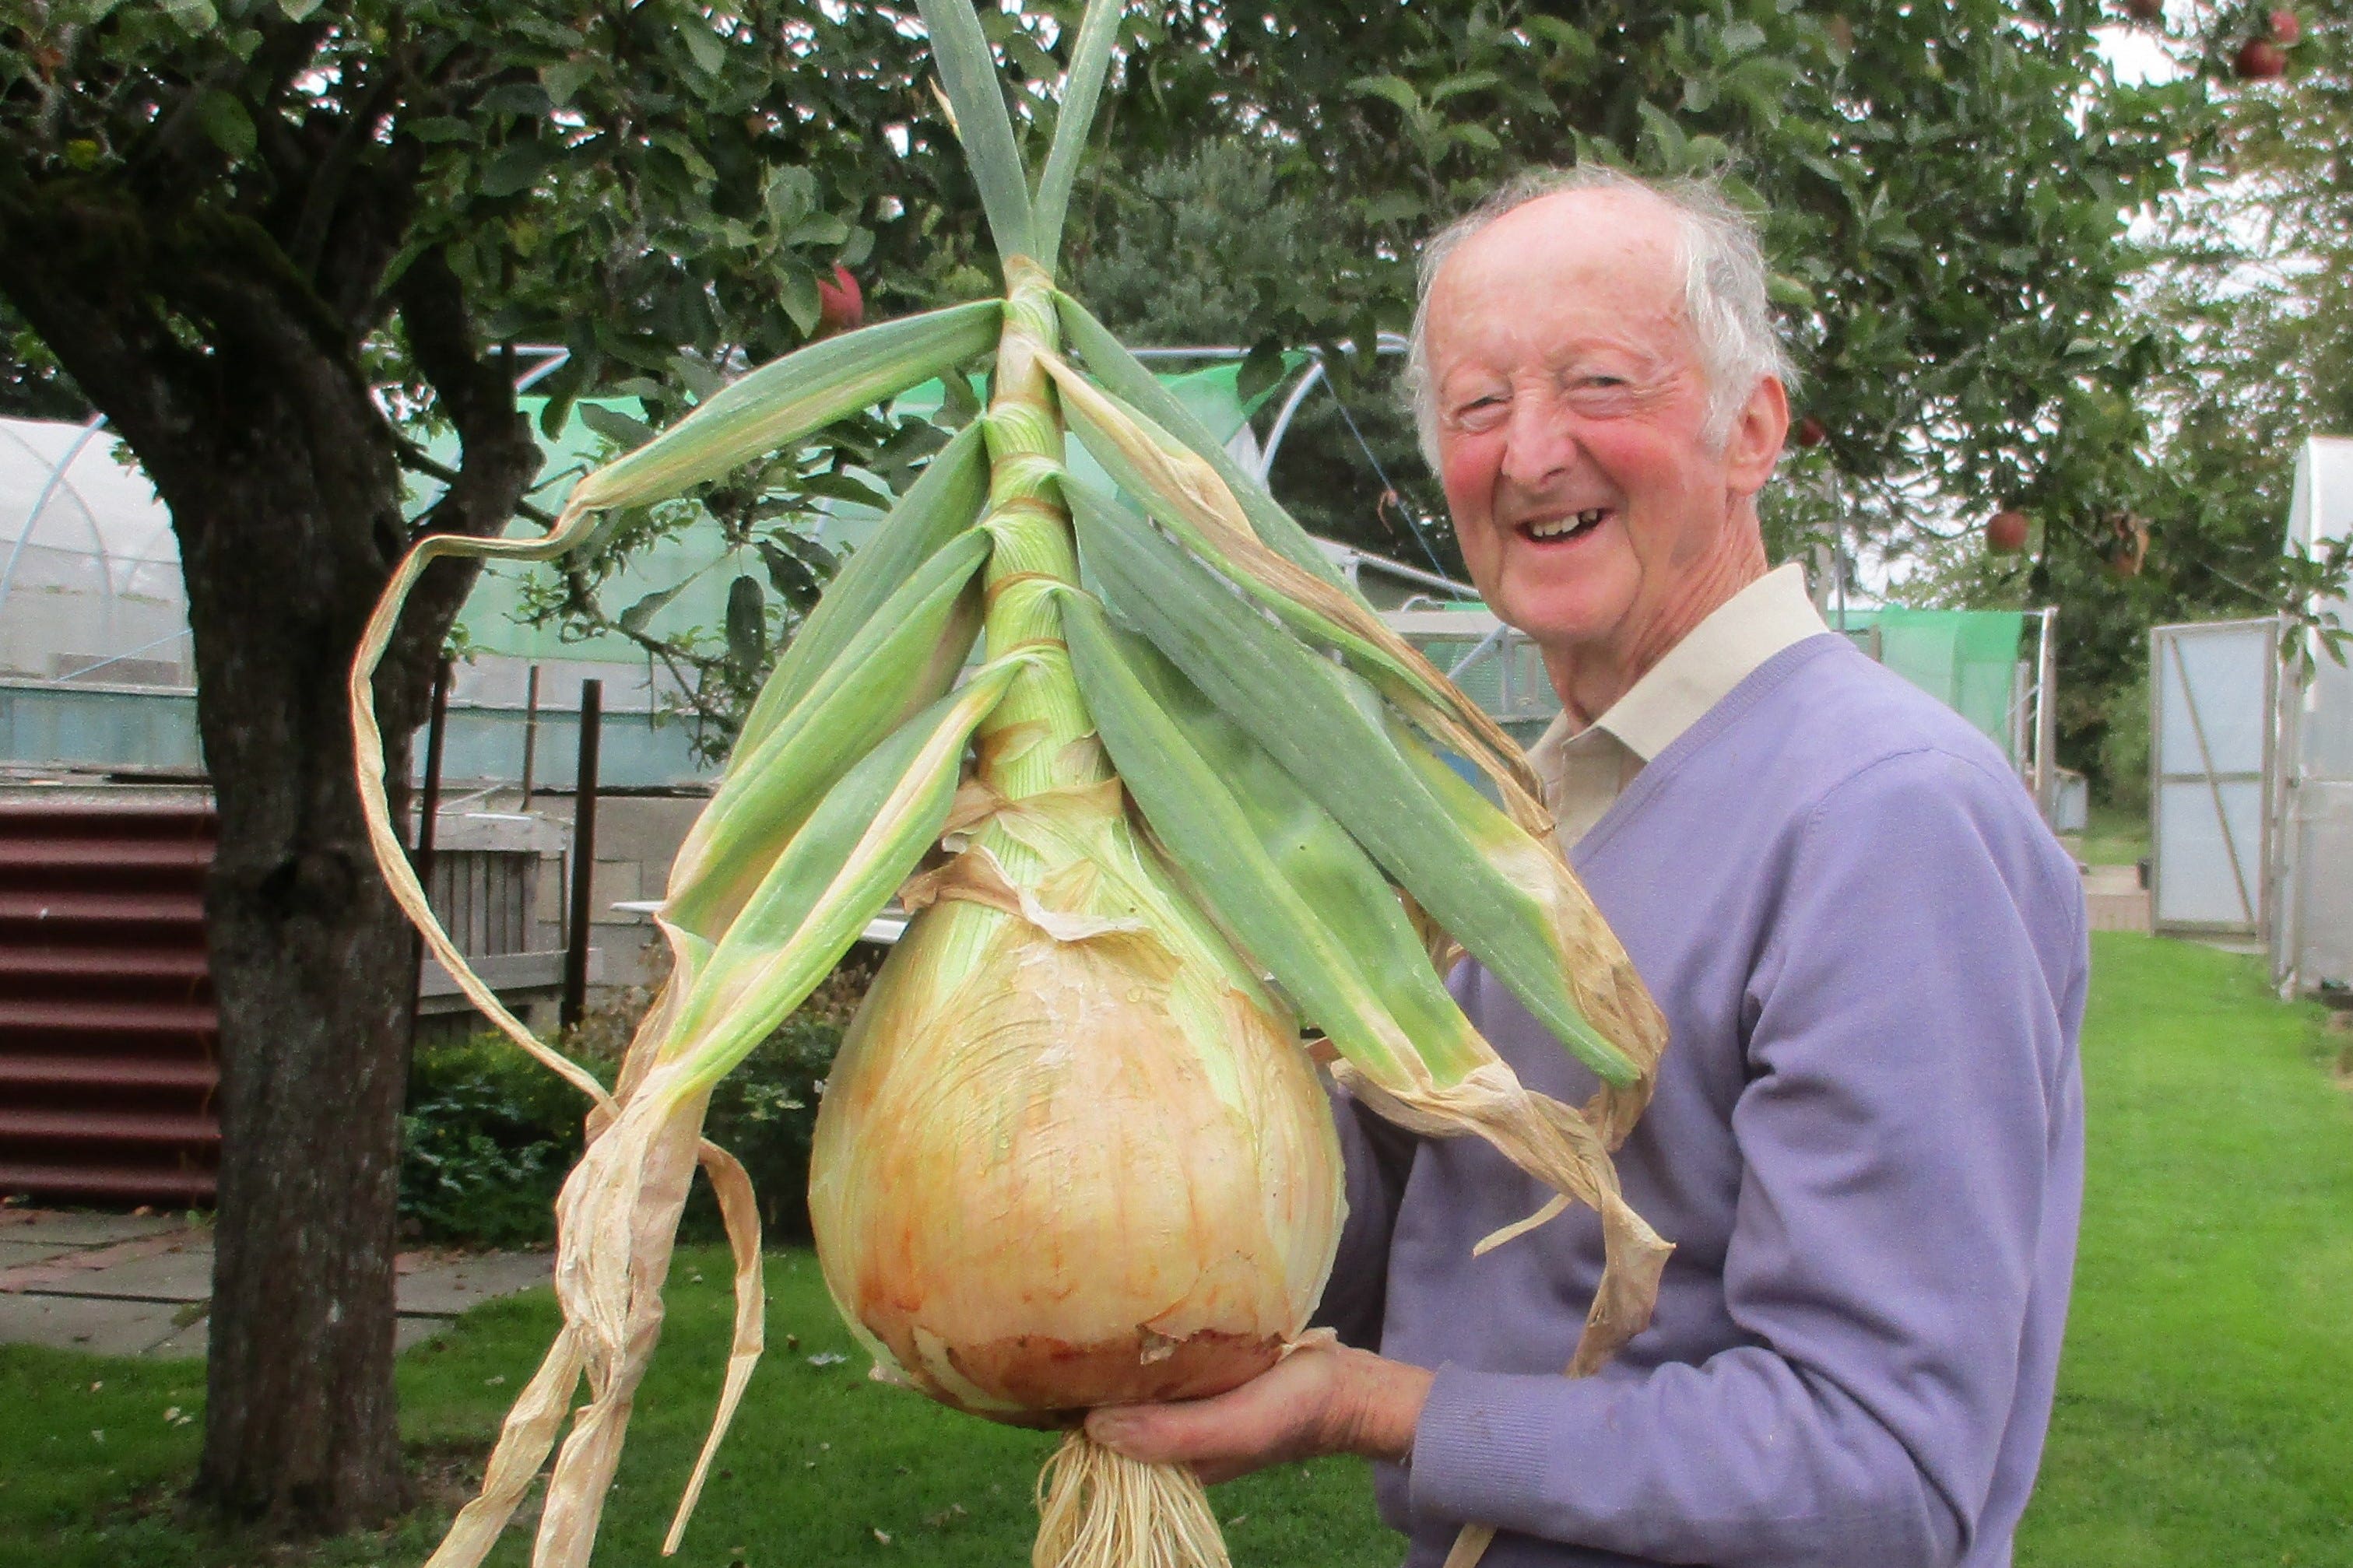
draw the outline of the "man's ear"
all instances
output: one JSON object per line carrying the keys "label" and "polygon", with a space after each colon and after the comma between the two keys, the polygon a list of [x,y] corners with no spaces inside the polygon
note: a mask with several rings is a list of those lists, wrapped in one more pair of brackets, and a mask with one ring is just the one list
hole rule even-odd
{"label": "man's ear", "polygon": [[1736,418],[1726,442],[1727,481],[1734,493],[1753,497],[1767,483],[1785,441],[1788,426],[1788,406],[1786,390],[1778,376],[1760,377],[1746,405]]}

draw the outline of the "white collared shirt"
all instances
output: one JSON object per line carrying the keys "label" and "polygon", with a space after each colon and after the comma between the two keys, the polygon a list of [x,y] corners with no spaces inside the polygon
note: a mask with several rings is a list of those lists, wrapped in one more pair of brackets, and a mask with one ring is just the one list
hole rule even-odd
{"label": "white collared shirt", "polygon": [[1572,732],[1573,717],[1564,710],[1528,753],[1556,818],[1557,842],[1566,852],[1600,818],[1640,771],[1766,661],[1798,641],[1830,629],[1809,596],[1802,565],[1792,562],[1747,585],[1700,622],[1593,723]]}

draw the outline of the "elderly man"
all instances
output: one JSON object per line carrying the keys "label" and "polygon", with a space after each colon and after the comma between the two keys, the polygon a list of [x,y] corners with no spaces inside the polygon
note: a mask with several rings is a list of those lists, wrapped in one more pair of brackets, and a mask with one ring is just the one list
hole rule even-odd
{"label": "elderly man", "polygon": [[[1602,1265],[1599,1226],[1581,1212],[1473,1259],[1472,1243],[1535,1207],[1543,1194],[1475,1140],[1422,1144],[1344,1106],[1352,1214],[1323,1313],[1353,1346],[1303,1351],[1255,1383],[1211,1401],[1097,1412],[1090,1432],[1138,1458],[1191,1460],[1212,1480],[1277,1460],[1345,1450],[1374,1458],[1384,1516],[1411,1536],[1410,1563],[1438,1565],[1461,1523],[1496,1526],[1493,1567],[1645,1563],[1860,1568],[2008,1563],[2051,1410],[2082,1190],[2082,1109],[2076,1045],[2087,972],[2076,877],[2000,754],[1959,719],[1825,631],[1794,565],[1768,572],[1755,504],[1787,431],[1786,370],[1768,314],[1754,232],[1714,193],[1582,170],[1521,182],[1438,237],[1426,252],[1414,370],[1424,431],[1472,577],[1498,615],[1536,640],[1566,711],[1535,751],[1571,858],[1671,1021],[1657,1098],[1619,1159],[1628,1197],[1675,1245],[1651,1326],[1588,1381],[1560,1376]],[[1470,964],[1453,981],[1469,1014],[1533,1087],[1577,1103],[1591,1083],[1500,986]]]}

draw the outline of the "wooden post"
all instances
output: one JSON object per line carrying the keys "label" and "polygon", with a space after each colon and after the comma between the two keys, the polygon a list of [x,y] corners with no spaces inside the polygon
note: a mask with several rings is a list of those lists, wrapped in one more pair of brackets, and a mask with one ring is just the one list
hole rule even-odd
{"label": "wooden post", "polygon": [[579,716],[578,763],[575,783],[575,810],[570,860],[569,915],[559,1017],[560,1027],[569,1030],[584,1017],[593,910],[592,898],[602,680],[589,678],[582,682]]}
{"label": "wooden post", "polygon": [[529,667],[527,682],[526,710],[520,785],[522,810],[528,811],[534,785],[534,771],[539,718],[541,667],[535,663]]}

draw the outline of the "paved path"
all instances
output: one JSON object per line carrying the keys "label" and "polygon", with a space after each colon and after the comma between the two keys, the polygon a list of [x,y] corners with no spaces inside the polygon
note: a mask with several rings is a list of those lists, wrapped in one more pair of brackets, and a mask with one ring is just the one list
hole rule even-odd
{"label": "paved path", "polygon": [[2151,928],[2150,893],[2141,884],[2138,868],[2130,865],[2117,866],[2085,866],[2082,871],[2089,929],[2148,932]]}
{"label": "paved path", "polygon": [[[33,1343],[113,1355],[200,1358],[206,1351],[213,1253],[210,1229],[180,1217],[0,1208],[0,1343]],[[396,1258],[398,1324],[396,1345],[401,1351],[430,1336],[476,1303],[548,1282],[551,1254],[411,1252]]]}

